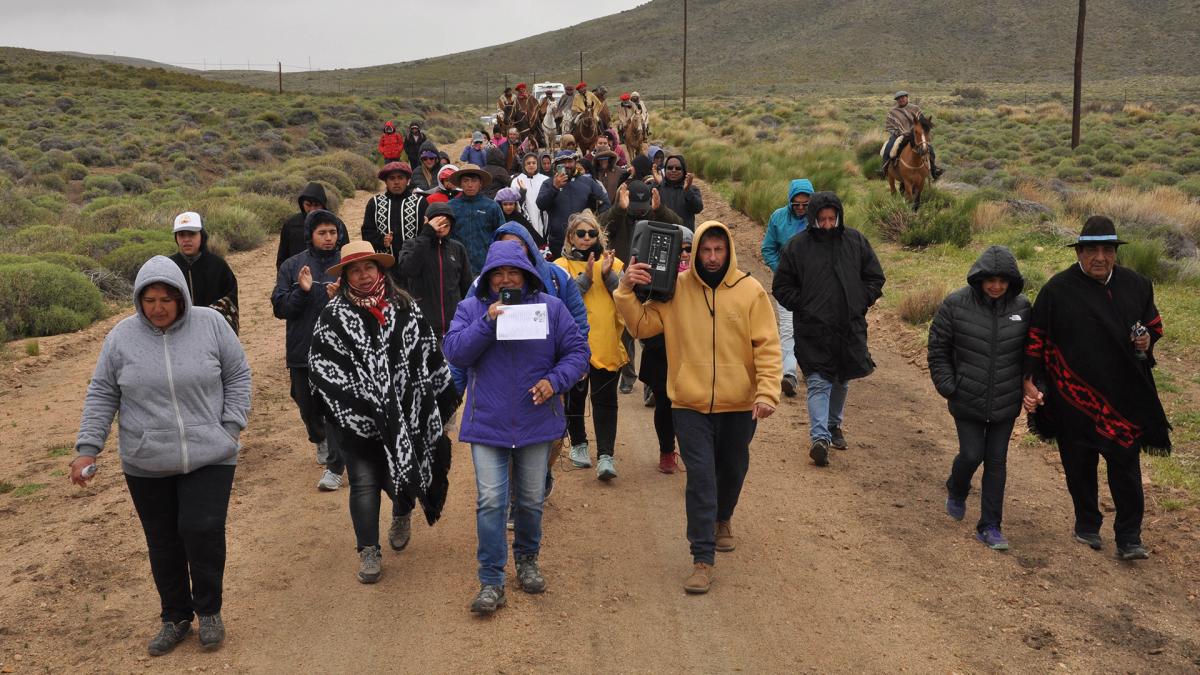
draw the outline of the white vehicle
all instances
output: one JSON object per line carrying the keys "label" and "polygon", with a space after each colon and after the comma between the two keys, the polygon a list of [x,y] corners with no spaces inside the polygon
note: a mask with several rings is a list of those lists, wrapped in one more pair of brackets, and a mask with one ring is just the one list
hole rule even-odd
{"label": "white vehicle", "polygon": [[499,112],[488,115],[480,116],[480,121],[484,128],[489,129],[489,130],[495,125],[499,115]]}
{"label": "white vehicle", "polygon": [[553,93],[555,100],[561,98],[565,92],[565,88],[562,83],[554,82],[545,82],[541,83],[535,83],[533,87],[533,95],[539,102],[544,99],[547,92]]}

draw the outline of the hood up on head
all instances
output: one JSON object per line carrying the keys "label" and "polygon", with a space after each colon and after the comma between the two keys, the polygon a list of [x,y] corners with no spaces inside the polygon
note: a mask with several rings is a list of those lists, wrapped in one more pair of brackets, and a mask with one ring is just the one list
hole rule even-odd
{"label": "hood up on head", "polygon": [[633,168],[633,172],[632,179],[641,180],[647,179],[652,173],[652,160],[646,155],[638,155],[631,160],[631,164]]}
{"label": "hood up on head", "polygon": [[982,290],[982,281],[992,277],[1003,277],[1010,283],[1006,295],[1008,299],[1014,298],[1022,292],[1025,282],[1020,272],[1016,258],[1008,248],[1000,245],[993,245],[984,250],[968,272],[967,281],[979,298],[986,297]]}
{"label": "hood up on head", "polygon": [[323,186],[316,182],[309,182],[301,192],[298,197],[297,202],[300,207],[301,212],[303,212],[303,206],[302,202],[306,199],[320,202],[322,210],[326,208],[328,204],[327,196]]}
{"label": "hood up on head", "polygon": [[651,159],[652,163],[654,158],[658,153],[664,153],[664,164],[665,162],[665,152],[663,148],[659,146],[655,145],[651,145],[648,147],[647,156]]}
{"label": "hood up on head", "polygon": [[[479,276],[479,281],[477,285],[477,296],[482,299],[492,296],[489,276],[492,271],[500,267],[507,266],[516,267],[522,270],[524,274],[526,288],[531,290],[544,291],[545,287],[536,269],[530,261],[529,257],[519,244],[513,241],[494,241],[489,247],[485,263]],[[517,229],[524,229],[517,225]]]}
{"label": "hood up on head", "polygon": [[140,297],[145,288],[155,283],[164,283],[180,291],[183,297],[183,306],[180,311],[180,320],[187,316],[192,307],[192,301],[186,281],[180,268],[176,263],[166,256],[157,255],[150,258],[139,270],[134,281],[133,304],[140,319],[147,325],[153,327],[153,325],[145,315],[141,306]]}
{"label": "hood up on head", "polygon": [[682,154],[670,154],[664,160],[663,165],[664,171],[667,163],[672,159],[677,159],[681,166],[682,170],[680,174],[680,178],[676,181],[668,181],[665,177],[665,172],[664,174],[664,182],[669,182],[675,185],[680,185],[684,183],[686,179],[687,170],[687,164]]}
{"label": "hood up on head", "polygon": [[542,265],[551,265],[542,256],[538,255],[538,248],[531,235],[527,229],[519,223],[509,221],[498,228],[493,235],[493,242],[499,241],[503,235],[508,234],[518,236],[524,243],[530,262],[540,272]]}
{"label": "hood up on head", "polygon": [[[304,229],[306,245],[313,254],[320,258],[331,253],[335,253],[349,242],[348,231],[343,221],[331,212],[323,209],[319,209],[311,212],[306,216]],[[314,229],[318,224],[324,222],[332,222],[336,226],[338,233],[338,239],[335,251],[331,252],[319,251],[312,244],[312,234]]]}
{"label": "hood up on head", "polygon": [[[697,227],[692,239],[692,271],[696,273],[698,278],[711,287],[716,284],[708,284],[710,280],[728,287],[734,286],[750,274],[738,271],[735,243],[731,233],[726,225],[717,221],[706,221]],[[718,230],[723,233],[727,243],[729,254],[721,276],[704,280],[705,274],[700,258],[699,249],[704,236],[710,230]]]}
{"label": "hood up on head", "polygon": [[788,200],[788,206],[791,207],[791,201],[799,194],[803,194],[814,195],[814,189],[810,180],[806,178],[792,179],[789,187]]}
{"label": "hood up on head", "polygon": [[817,215],[821,210],[831,207],[835,208],[837,215],[837,223],[836,230],[841,231],[845,229],[844,216],[844,210],[840,200],[833,192],[817,192],[812,195],[806,214],[808,221],[808,226],[813,232],[817,232],[821,229],[817,225]]}

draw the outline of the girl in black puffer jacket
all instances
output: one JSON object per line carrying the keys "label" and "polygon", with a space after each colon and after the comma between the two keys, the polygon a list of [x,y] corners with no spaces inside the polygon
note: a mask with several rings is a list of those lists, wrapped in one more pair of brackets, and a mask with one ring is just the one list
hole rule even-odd
{"label": "girl in black puffer jacket", "polygon": [[984,251],[968,273],[968,285],[946,296],[932,323],[928,341],[928,365],[935,388],[945,398],[956,425],[960,447],[947,482],[947,514],[959,521],[965,516],[965,502],[975,470],[983,463],[981,514],[976,527],[978,539],[995,550],[1005,550],[1009,546],[1001,532],[1002,509],[1008,443],[1022,403],[1022,361],[1030,309],[1029,301],[1022,293],[1024,282],[1012,253],[1004,246],[993,246]]}

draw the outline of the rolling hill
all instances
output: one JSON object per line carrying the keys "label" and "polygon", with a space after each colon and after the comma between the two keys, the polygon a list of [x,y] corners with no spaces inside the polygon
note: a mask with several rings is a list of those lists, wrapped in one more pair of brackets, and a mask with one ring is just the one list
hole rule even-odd
{"label": "rolling hill", "polygon": [[[848,83],[889,86],[917,82],[990,82],[1065,81],[1071,78],[1077,3],[1068,1],[1012,0],[1002,3],[977,3],[958,0],[849,0],[833,3],[822,0],[691,0],[689,4],[689,93],[708,94],[834,90]],[[410,62],[355,69],[285,74],[285,89],[331,92],[394,93],[441,97],[444,85],[450,100],[491,100],[497,93],[495,82],[540,79],[575,82],[579,75],[579,50],[584,50],[585,80],[598,84],[676,95],[680,89],[682,0],[654,0],[636,8],[579,25],[491,47]],[[1195,38],[1200,21],[1200,0],[1093,0],[1089,5],[1085,59],[1086,76],[1093,80],[1159,75],[1200,75],[1200,41]],[[275,74],[240,71],[209,73],[211,78],[268,88],[274,85]]]}
{"label": "rolling hill", "polygon": [[159,68],[169,71],[193,74],[199,74],[203,71],[163,63],[146,59],[116,55],[96,54],[68,51],[55,52],[65,56],[91,59],[140,68]]}

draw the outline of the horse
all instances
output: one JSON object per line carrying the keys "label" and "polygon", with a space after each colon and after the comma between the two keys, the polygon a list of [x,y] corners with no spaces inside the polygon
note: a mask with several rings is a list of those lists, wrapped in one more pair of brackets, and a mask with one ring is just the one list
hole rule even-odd
{"label": "horse", "polygon": [[907,201],[911,203],[914,211],[919,209],[921,196],[926,180],[931,177],[929,155],[929,134],[933,127],[931,119],[921,114],[911,131],[898,140],[900,148],[895,159],[888,164],[887,177],[891,192],[896,194],[898,182]]}
{"label": "horse", "polygon": [[574,122],[573,134],[577,143],[578,151],[582,154],[586,154],[592,150],[600,133],[600,124],[593,106],[589,105],[584,113],[577,116]]}
{"label": "horse", "polygon": [[629,116],[624,122],[620,135],[623,140],[626,147],[627,157],[632,158],[645,153],[648,147],[647,141],[644,134],[644,128],[640,116],[635,114]]}

